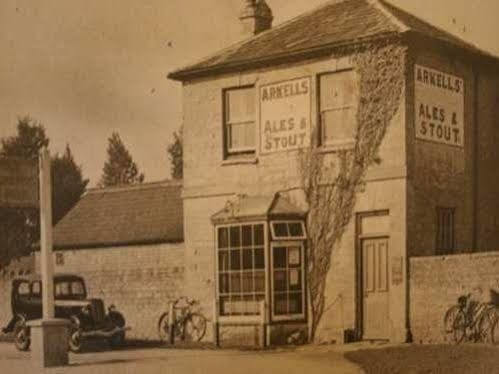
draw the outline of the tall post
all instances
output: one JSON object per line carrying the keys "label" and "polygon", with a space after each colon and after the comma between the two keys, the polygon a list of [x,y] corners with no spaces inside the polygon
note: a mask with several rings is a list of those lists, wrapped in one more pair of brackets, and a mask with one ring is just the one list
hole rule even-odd
{"label": "tall post", "polygon": [[50,319],[54,318],[54,295],[53,272],[53,264],[52,253],[53,249],[52,226],[52,203],[51,180],[51,169],[50,152],[45,148],[40,153],[39,159],[40,199],[40,219],[41,239],[40,266],[42,282],[42,293],[43,319]]}
{"label": "tall post", "polygon": [[34,320],[27,323],[31,331],[31,354],[33,364],[38,368],[42,368],[67,365],[69,360],[68,356],[69,322],[64,319],[55,319],[54,300],[54,276],[52,252],[53,243],[52,238],[52,214],[51,191],[51,170],[50,153],[46,148],[40,152],[39,159],[40,216],[41,243],[40,260],[40,269],[42,281],[42,305],[43,311],[41,320]]}

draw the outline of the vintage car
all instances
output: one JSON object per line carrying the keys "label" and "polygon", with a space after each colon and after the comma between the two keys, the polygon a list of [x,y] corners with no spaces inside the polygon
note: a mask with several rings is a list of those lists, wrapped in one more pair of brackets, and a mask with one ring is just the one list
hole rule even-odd
{"label": "vintage car", "polygon": [[[87,300],[87,292],[83,277],[71,274],[56,274],[54,278],[55,317],[70,320],[70,330],[69,349],[74,352],[81,351],[84,340],[94,338],[107,339],[112,346],[118,346],[124,342],[126,328],[124,316],[115,309],[114,305],[110,305],[106,314],[103,301],[95,298]],[[22,351],[28,350],[30,343],[30,329],[27,324],[28,321],[42,318],[41,278],[37,276],[30,276],[12,280],[11,304],[12,312],[12,318],[8,325],[2,330],[6,333],[13,333],[16,347]]]}

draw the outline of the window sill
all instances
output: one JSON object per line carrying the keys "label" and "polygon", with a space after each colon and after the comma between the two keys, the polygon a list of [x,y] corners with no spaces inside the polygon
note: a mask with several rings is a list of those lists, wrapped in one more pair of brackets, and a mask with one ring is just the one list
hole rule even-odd
{"label": "window sill", "polygon": [[351,140],[339,141],[337,142],[321,146],[318,148],[320,153],[327,153],[340,151],[345,150],[350,150],[354,148],[355,144],[355,140]]}
{"label": "window sill", "polygon": [[221,165],[224,166],[236,165],[253,164],[257,164],[258,162],[258,158],[256,157],[248,157],[246,158],[230,158],[223,160]]}

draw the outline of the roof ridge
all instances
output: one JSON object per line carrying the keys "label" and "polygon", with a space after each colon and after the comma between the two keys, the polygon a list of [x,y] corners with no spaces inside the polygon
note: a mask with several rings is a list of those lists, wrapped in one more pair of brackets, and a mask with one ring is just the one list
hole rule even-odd
{"label": "roof ridge", "polygon": [[385,6],[386,2],[382,0],[367,0],[368,2],[369,3],[386,16],[394,25],[398,27],[400,32],[405,32],[410,30],[410,27],[403,22],[403,21],[399,19]]}
{"label": "roof ridge", "polygon": [[393,10],[397,11],[422,23],[431,28],[437,30],[451,39],[455,39],[455,41],[446,39],[433,35],[432,37],[455,45],[459,42],[475,50],[475,53],[479,53],[486,56],[498,59],[499,57],[493,53],[479,47],[474,43],[435,24],[425,19],[418,15],[415,15],[392,3],[386,0],[367,0],[379,3],[380,8],[384,9],[393,19],[402,24],[407,26],[407,31],[419,32],[412,27],[405,24],[397,15],[393,13]]}
{"label": "roof ridge", "polygon": [[182,181],[170,180],[165,180],[161,181],[156,181],[137,184],[129,185],[123,185],[108,187],[96,187],[87,189],[86,194],[91,194],[108,193],[129,191],[142,190],[163,187],[169,187],[182,186]]}
{"label": "roof ridge", "polygon": [[[236,42],[228,46],[209,55],[199,59],[192,63],[187,66],[173,70],[169,75],[189,69],[205,61],[220,55],[228,51],[233,50],[237,53],[237,49],[247,43],[258,39],[266,35],[270,32],[273,32],[282,28],[295,21],[307,16],[320,10],[327,7],[347,1],[353,1],[351,0],[327,0],[326,2],[315,7],[303,13],[297,15],[277,25],[255,35],[252,35],[238,42]],[[368,2],[371,0],[363,0]]]}

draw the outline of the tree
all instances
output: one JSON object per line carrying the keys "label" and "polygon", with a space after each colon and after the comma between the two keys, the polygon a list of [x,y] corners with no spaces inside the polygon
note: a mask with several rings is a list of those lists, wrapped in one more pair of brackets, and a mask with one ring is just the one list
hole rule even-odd
{"label": "tree", "polygon": [[52,159],[52,164],[51,168],[52,174],[52,182],[53,224],[55,225],[76,203],[84,192],[89,181],[83,178],[81,167],[76,164],[70,148],[68,144],[63,155],[55,155]]}
{"label": "tree", "polygon": [[103,169],[103,174],[99,183],[99,187],[106,187],[142,183],[144,179],[144,174],[139,172],[136,164],[133,160],[129,152],[123,143],[118,133],[113,132],[112,135],[108,140],[109,141],[107,150],[108,158]]}
{"label": "tree", "polygon": [[[39,213],[37,209],[24,209],[0,208],[0,266],[5,266],[13,259],[29,254],[32,250],[33,246],[39,239]],[[52,211],[54,224],[67,213],[78,200],[85,190],[88,180],[83,179],[81,168],[77,166],[68,144],[63,156],[55,155],[52,159],[52,181],[53,187],[52,192],[53,202]],[[37,159],[41,148],[48,146],[50,141],[46,135],[44,126],[39,122],[27,116],[18,120],[16,135],[1,140],[0,157],[7,157],[27,159]]]}
{"label": "tree", "polygon": [[46,136],[44,127],[41,123],[34,120],[27,116],[18,119],[17,130],[17,135],[0,140],[2,147],[0,152],[0,156],[21,158],[26,159],[33,159],[38,158],[39,150],[43,147],[48,147],[49,143],[49,140]]}
{"label": "tree", "polygon": [[183,179],[183,127],[180,127],[179,132],[176,131],[173,133],[174,141],[168,146],[167,151],[172,166],[171,171],[171,177],[174,179]]}

